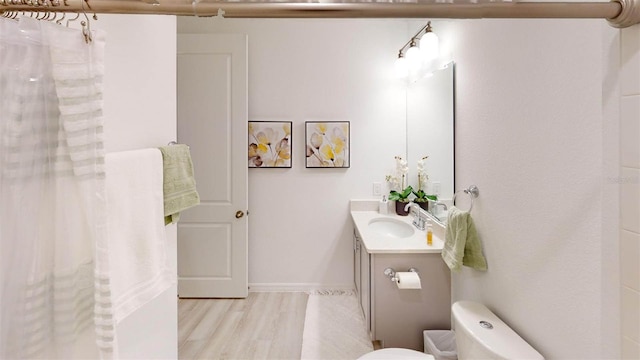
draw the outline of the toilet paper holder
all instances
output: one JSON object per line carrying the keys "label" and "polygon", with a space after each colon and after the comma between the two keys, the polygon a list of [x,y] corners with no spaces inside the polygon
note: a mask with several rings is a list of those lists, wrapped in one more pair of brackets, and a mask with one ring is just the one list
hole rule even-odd
{"label": "toilet paper holder", "polygon": [[[389,277],[392,282],[396,283],[398,280],[398,278],[396,276],[396,271],[392,268],[388,267],[384,269],[383,274],[388,277]],[[413,272],[418,273],[418,269],[413,267],[412,267],[408,269],[409,272]]]}

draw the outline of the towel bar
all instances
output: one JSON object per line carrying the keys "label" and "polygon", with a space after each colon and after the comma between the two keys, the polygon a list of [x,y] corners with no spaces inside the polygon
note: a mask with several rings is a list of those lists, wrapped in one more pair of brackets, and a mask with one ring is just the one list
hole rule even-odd
{"label": "towel bar", "polygon": [[[176,141],[170,141],[167,145],[168,146],[177,145],[180,144]],[[186,146],[190,148],[188,145]]]}
{"label": "towel bar", "polygon": [[462,191],[463,192],[469,195],[470,199],[470,205],[468,211],[469,213],[472,209],[473,205],[473,200],[478,197],[479,193],[479,190],[477,186],[473,185],[472,185],[465,189],[461,190],[453,194],[452,201],[455,204],[456,195]]}

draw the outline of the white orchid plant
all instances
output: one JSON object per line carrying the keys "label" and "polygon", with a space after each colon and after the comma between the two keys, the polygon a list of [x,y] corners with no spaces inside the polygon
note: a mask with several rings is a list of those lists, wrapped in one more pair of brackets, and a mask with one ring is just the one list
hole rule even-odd
{"label": "white orchid plant", "polygon": [[395,156],[396,164],[395,174],[391,175],[387,175],[385,178],[389,185],[390,189],[389,200],[394,201],[405,202],[409,202],[408,198],[411,194],[413,190],[410,185],[406,187],[405,186],[407,180],[408,166],[407,161],[399,156]]}
{"label": "white orchid plant", "polygon": [[407,185],[408,164],[406,160],[399,156],[395,156],[396,166],[393,175],[386,175],[385,179],[389,185],[390,191],[388,199],[393,201],[408,202],[411,194],[415,196],[414,202],[425,203],[429,200],[438,201],[437,195],[429,195],[425,192],[429,178],[426,168],[426,161],[429,157],[427,156],[422,157],[417,163],[418,187],[417,189],[413,189],[411,185]]}
{"label": "white orchid plant", "polygon": [[437,195],[427,195],[425,191],[427,183],[429,177],[426,171],[425,163],[429,156],[424,156],[417,162],[418,184],[418,189],[412,191],[416,197],[413,201],[420,202],[426,202],[429,200],[438,201]]}

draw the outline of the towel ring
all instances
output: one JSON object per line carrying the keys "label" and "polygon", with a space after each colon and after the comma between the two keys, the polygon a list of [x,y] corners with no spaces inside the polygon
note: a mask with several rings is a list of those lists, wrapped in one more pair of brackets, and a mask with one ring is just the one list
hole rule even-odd
{"label": "towel ring", "polygon": [[461,190],[453,194],[452,201],[455,205],[455,200],[457,195],[461,192],[463,192],[469,195],[470,199],[470,205],[468,211],[469,213],[472,209],[473,205],[473,200],[478,197],[479,193],[479,190],[477,186],[473,185],[472,184],[469,188]]}

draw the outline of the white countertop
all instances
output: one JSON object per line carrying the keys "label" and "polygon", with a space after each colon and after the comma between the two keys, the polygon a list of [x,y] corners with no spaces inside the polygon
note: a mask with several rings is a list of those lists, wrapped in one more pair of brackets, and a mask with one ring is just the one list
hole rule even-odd
{"label": "white countertop", "polygon": [[[433,231],[433,241],[431,246],[428,246],[426,240],[426,231],[418,229],[412,225],[413,216],[399,216],[390,208],[389,215],[383,215],[378,212],[378,201],[374,200],[351,200],[351,216],[355,226],[361,238],[362,243],[368,252],[373,254],[380,253],[441,253],[444,243],[444,228],[432,221]],[[410,225],[414,230],[414,235],[404,238],[398,238],[381,235],[370,229],[369,224],[371,220],[384,217],[397,219]]]}

